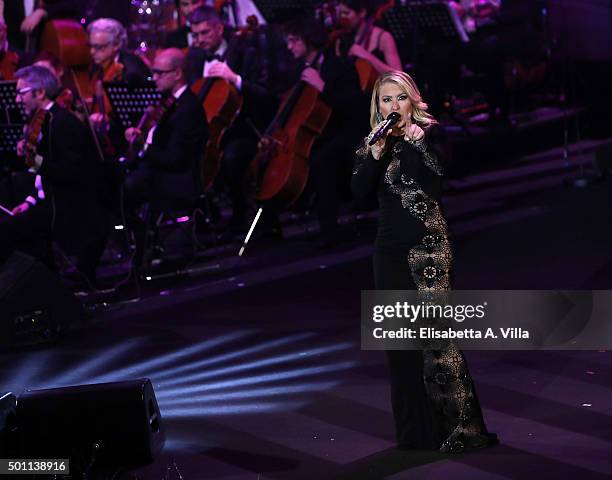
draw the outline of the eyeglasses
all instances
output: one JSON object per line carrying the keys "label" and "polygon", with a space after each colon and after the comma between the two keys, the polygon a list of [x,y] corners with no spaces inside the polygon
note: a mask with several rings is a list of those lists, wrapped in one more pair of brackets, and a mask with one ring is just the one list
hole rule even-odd
{"label": "eyeglasses", "polygon": [[96,51],[100,51],[108,47],[113,42],[108,42],[104,44],[93,44],[89,43],[88,45],[90,49]]}
{"label": "eyeglasses", "polygon": [[24,87],[26,88],[18,89],[16,92],[18,96],[22,97],[27,93],[33,90],[33,88],[31,87]]}
{"label": "eyeglasses", "polygon": [[167,73],[168,73],[172,72],[176,70],[176,68],[167,70],[157,69],[153,68],[152,70],[151,68],[152,75],[156,75],[161,76]]}

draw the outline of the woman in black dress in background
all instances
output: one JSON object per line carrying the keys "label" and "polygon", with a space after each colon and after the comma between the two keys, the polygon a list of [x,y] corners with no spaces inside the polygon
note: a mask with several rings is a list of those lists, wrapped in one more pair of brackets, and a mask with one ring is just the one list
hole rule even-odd
{"label": "woman in black dress in background", "polygon": [[[369,136],[358,151],[352,181],[352,189],[355,196],[364,196],[377,189],[380,211],[374,258],[375,286],[382,290],[416,290],[423,296],[449,291],[452,256],[446,223],[440,208],[442,166],[432,145],[436,121],[429,113],[412,78],[404,72],[392,71],[382,75],[375,85],[371,101],[370,122],[373,129],[392,112],[400,113],[401,119],[385,138],[368,148]],[[392,403],[398,444],[401,448],[432,449],[453,453],[496,443],[496,436],[487,432],[478,400],[462,353],[453,343],[430,349],[387,352],[390,370]]]}

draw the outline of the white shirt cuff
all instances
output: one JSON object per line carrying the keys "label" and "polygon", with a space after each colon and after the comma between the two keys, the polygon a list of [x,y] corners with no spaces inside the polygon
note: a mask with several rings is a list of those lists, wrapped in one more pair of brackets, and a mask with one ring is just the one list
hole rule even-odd
{"label": "white shirt cuff", "polygon": [[145,143],[150,146],[153,142],[153,136],[156,129],[156,126],[153,126],[149,131],[147,135],[147,138]]}
{"label": "white shirt cuff", "polygon": [[238,90],[241,90],[242,86],[242,77],[239,75],[237,75],[237,79],[235,85]]}

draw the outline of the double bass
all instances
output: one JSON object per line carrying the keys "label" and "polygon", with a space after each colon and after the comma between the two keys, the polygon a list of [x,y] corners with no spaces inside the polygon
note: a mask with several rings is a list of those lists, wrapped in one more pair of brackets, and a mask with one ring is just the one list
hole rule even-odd
{"label": "double bass", "polygon": [[[308,162],[314,142],[323,131],[332,113],[331,109],[320,97],[319,91],[301,79],[289,92],[272,121],[265,131],[258,147],[258,151],[250,166],[247,176],[247,189],[260,201],[272,201],[278,206],[287,207],[296,201],[303,191],[307,181],[309,170]],[[317,66],[323,52],[319,52],[312,64]]]}

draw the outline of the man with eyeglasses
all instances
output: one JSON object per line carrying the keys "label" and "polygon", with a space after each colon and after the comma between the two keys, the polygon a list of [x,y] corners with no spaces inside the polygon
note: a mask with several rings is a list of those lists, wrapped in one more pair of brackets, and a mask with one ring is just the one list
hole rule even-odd
{"label": "man with eyeglasses", "polygon": [[[148,132],[143,152],[136,169],[129,174],[125,183],[125,197],[129,215],[129,219],[137,241],[137,256],[141,255],[144,236],[143,226],[134,213],[136,207],[148,202],[154,210],[192,207],[199,193],[199,162],[208,133],[206,119],[202,105],[188,87],[184,70],[185,56],[180,49],[170,48],[159,52],[156,56],[152,68],[153,78],[159,91],[166,97],[174,96],[175,102],[163,115],[155,127]],[[127,141],[143,133],[137,128],[133,127],[125,130],[125,137]],[[140,259],[136,258],[137,266]]]}
{"label": "man with eyeglasses", "polygon": [[30,66],[16,71],[17,85],[16,101],[22,105],[28,116],[32,118],[39,112],[45,112],[39,137],[29,144],[24,139],[18,143],[17,154],[24,157],[27,166],[35,179],[30,194],[13,208],[10,215],[3,214],[0,220],[0,262],[15,250],[25,251],[53,266],[49,248],[50,240],[57,240],[61,245],[76,244],[77,268],[91,280],[95,277],[95,268],[104,247],[104,239],[97,208],[97,184],[90,181],[95,176],[88,133],[84,125],[72,114],[53,101],[59,90],[57,79],[48,69],[40,66]]}
{"label": "man with eyeglasses", "polygon": [[255,155],[259,138],[256,130],[264,131],[273,113],[270,108],[274,103],[268,90],[269,70],[262,51],[249,43],[236,38],[226,39],[224,22],[214,8],[203,6],[194,10],[189,17],[193,38],[193,47],[188,51],[189,79],[191,83],[200,78],[220,78],[235,86],[243,97],[242,108],[232,127],[224,134],[222,145],[223,153],[222,176],[228,185],[233,213],[226,236],[229,241],[233,236],[245,232],[248,226],[248,202],[244,192],[244,179],[249,163]]}
{"label": "man with eyeglasses", "polygon": [[[124,82],[131,85],[144,85],[150,77],[149,70],[140,58],[126,50],[127,42],[127,32],[121,23],[114,19],[108,18],[100,18],[91,23],[88,27],[89,44],[92,62],[89,74],[90,84],[90,89],[94,94],[97,82]],[[109,112],[100,113],[98,105],[94,104],[92,108],[91,120],[97,130],[102,130],[102,126],[110,125],[111,130],[110,137],[116,149],[122,138],[122,132],[113,127],[112,119]],[[105,108],[109,103],[104,100]]]}

